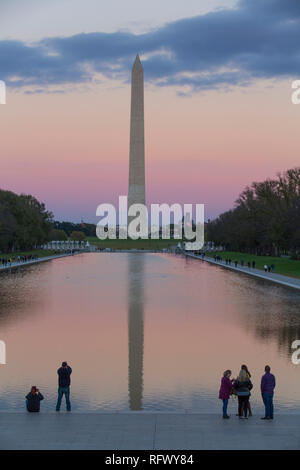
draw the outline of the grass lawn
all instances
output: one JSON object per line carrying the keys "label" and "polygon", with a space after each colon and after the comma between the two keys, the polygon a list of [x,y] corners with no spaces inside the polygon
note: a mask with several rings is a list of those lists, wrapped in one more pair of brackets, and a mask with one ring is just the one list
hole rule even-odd
{"label": "grass lawn", "polygon": [[14,261],[17,261],[17,257],[20,256],[24,256],[35,255],[39,258],[50,256],[53,256],[58,254],[62,254],[63,253],[55,250],[47,250],[37,249],[35,250],[23,251],[10,253],[6,254],[2,253],[0,253],[0,259],[8,259],[13,258]]}
{"label": "grass lawn", "polygon": [[229,258],[234,262],[236,259],[240,265],[241,258],[244,260],[244,265],[247,265],[248,261],[255,261],[256,265],[255,267],[259,269],[264,269],[263,267],[265,264],[269,266],[273,263],[275,267],[274,272],[276,273],[290,276],[300,278],[300,260],[293,260],[286,258],[266,256],[249,255],[244,253],[236,252],[222,251],[224,252],[217,251],[219,252],[213,252],[207,253],[207,256],[213,257],[215,254],[220,256],[224,259]]}
{"label": "grass lawn", "polygon": [[160,239],[156,240],[152,239],[141,240],[143,239],[133,240],[129,239],[123,240],[116,239],[116,240],[109,239],[101,240],[96,237],[87,237],[87,239],[90,243],[98,246],[98,248],[125,249],[123,250],[132,249],[145,249],[160,250],[164,248],[168,248],[172,246],[177,246],[179,240],[164,240]]}

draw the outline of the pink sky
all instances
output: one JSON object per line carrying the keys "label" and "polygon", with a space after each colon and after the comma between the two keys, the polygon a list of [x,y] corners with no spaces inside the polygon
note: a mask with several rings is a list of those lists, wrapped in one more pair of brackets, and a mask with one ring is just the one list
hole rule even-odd
{"label": "pink sky", "polygon": [[[231,92],[210,91],[187,97],[179,97],[174,89],[149,86],[145,75],[146,203],[156,202],[205,203],[205,218],[213,217],[230,208],[244,187],[253,181],[275,176],[277,172],[299,165],[299,131],[298,127],[300,107],[291,104],[291,80],[272,82],[262,81],[248,88],[236,88]],[[12,92],[7,89],[7,104],[0,107],[1,168],[0,187],[20,193],[30,193],[45,203],[47,208],[53,212],[56,219],[78,222],[81,218],[92,223],[96,221],[95,211],[98,204],[105,202],[116,203],[119,195],[127,194],[129,149],[130,84],[120,86],[117,82],[105,82],[62,94]]]}

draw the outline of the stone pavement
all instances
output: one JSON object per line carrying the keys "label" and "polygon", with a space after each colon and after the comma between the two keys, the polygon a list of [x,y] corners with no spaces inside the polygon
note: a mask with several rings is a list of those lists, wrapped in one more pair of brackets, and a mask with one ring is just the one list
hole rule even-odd
{"label": "stone pavement", "polygon": [[[267,273],[259,269],[248,268],[248,266],[241,267],[243,266],[234,267],[233,261],[231,265],[226,265],[224,260],[222,261],[216,261],[212,258],[205,256],[204,261],[235,271],[236,271],[269,281],[297,289],[300,289],[300,278],[295,278],[288,276],[282,275],[275,273],[271,273],[267,272]],[[185,252],[186,256],[202,260],[201,256],[196,255]]]}
{"label": "stone pavement", "polygon": [[[49,261],[54,259],[72,256],[79,253],[65,253],[63,254],[55,255],[51,256],[41,257],[37,259],[24,262],[13,262],[5,266],[4,267],[1,263],[0,268],[0,272],[5,271],[7,271],[21,267],[25,267],[34,264],[40,263],[45,261]],[[0,257],[1,259],[1,254]]]}
{"label": "stone pavement", "polygon": [[239,420],[235,415],[228,420],[223,420],[221,416],[214,414],[168,413],[131,412],[127,413],[68,413],[64,412],[56,413],[17,413],[5,412],[0,414],[0,450],[26,449],[35,450],[77,449],[132,450],[202,450],[269,449],[273,450],[294,449],[300,449],[300,415],[277,415],[273,421],[262,421],[258,415],[246,420]]}

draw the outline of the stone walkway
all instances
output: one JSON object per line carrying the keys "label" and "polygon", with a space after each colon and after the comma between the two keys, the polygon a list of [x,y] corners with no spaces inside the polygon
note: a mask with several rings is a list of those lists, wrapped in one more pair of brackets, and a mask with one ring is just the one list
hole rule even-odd
{"label": "stone walkway", "polygon": [[221,416],[213,414],[190,414],[133,412],[129,413],[61,413],[0,413],[0,450],[28,449],[32,450],[43,449],[76,449],[83,450],[87,449],[134,450],[182,450],[264,449],[277,450],[290,449],[300,449],[300,415],[277,415],[273,421],[262,421],[258,415],[246,420],[239,420],[235,415],[228,420],[223,420]]}
{"label": "stone walkway", "polygon": [[[216,261],[212,258],[205,256],[204,261],[217,265],[230,270],[236,271],[269,281],[297,289],[300,289],[300,279],[274,273],[265,272],[261,270],[257,269],[249,268],[245,266],[243,267],[241,266],[235,267],[234,264],[226,265],[224,260],[222,261]],[[186,256],[202,260],[201,256],[196,255],[187,253],[185,253]]]}
{"label": "stone walkway", "polygon": [[[39,258],[34,260],[30,260],[26,262],[14,262],[5,266],[0,265],[0,272],[9,270],[14,269],[20,267],[24,267],[29,265],[36,264],[41,262],[53,260],[54,259],[72,256],[79,253],[72,253],[74,254],[69,253],[65,253],[63,254],[50,256],[42,257]],[[0,257],[1,259],[1,254]]]}

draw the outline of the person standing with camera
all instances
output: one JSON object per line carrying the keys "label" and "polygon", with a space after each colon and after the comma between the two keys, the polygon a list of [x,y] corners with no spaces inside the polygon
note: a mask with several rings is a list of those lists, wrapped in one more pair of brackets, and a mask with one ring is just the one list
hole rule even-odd
{"label": "person standing with camera", "polygon": [[68,362],[63,362],[61,367],[57,370],[58,378],[58,398],[56,407],[56,411],[60,411],[60,408],[63,395],[65,395],[67,411],[71,411],[70,394],[70,388],[71,380],[70,378],[72,371],[71,367],[66,363]]}

